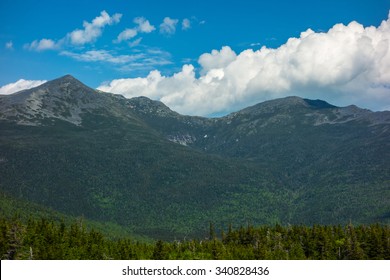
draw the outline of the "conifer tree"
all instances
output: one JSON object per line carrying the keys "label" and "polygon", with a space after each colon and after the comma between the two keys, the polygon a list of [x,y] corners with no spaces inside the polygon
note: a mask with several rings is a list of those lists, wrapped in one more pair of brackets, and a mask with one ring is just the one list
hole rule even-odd
{"label": "conifer tree", "polygon": [[153,252],[152,259],[157,260],[161,260],[166,259],[166,254],[164,246],[164,242],[162,240],[158,240],[155,245]]}

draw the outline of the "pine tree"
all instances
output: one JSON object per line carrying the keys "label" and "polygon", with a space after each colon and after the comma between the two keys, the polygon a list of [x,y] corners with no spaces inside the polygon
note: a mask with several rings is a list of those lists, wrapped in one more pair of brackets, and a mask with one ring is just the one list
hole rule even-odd
{"label": "pine tree", "polygon": [[161,260],[166,259],[167,255],[165,251],[164,244],[165,243],[161,240],[158,240],[155,245],[153,252],[152,259],[157,260]]}

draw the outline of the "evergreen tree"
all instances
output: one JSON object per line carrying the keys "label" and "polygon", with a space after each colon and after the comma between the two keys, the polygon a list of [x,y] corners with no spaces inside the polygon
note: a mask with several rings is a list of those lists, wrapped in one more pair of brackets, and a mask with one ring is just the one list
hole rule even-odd
{"label": "evergreen tree", "polygon": [[155,245],[153,252],[152,259],[157,260],[161,260],[166,259],[167,254],[166,253],[164,246],[164,242],[162,240],[158,240]]}

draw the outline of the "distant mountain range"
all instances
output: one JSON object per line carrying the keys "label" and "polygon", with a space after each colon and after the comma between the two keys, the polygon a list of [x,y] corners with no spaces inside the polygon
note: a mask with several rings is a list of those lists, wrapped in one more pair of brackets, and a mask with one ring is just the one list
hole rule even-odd
{"label": "distant mountain range", "polygon": [[160,102],[141,97],[126,99],[122,96],[93,90],[69,75],[33,88],[9,95],[0,96],[0,192],[15,203],[30,203],[68,215],[83,216],[88,219],[121,225],[140,235],[164,239],[171,239],[186,236],[202,236],[211,222],[221,229],[228,225],[265,224],[322,224],[390,222],[390,112],[373,112],[353,106],[337,107],[324,101],[290,97],[264,102],[220,118],[207,118],[179,115]]}

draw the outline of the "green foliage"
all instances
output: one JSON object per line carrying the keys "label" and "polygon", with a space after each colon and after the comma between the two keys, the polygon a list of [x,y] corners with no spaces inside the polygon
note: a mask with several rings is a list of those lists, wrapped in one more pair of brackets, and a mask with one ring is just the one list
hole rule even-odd
{"label": "green foliage", "polygon": [[236,229],[230,227],[225,237],[199,240],[187,240],[168,242],[160,240],[154,243],[143,243],[126,238],[114,240],[106,237],[94,229],[88,229],[81,220],[68,226],[63,223],[44,219],[35,220],[31,219],[24,223],[19,218],[9,219],[1,218],[0,223],[0,251],[1,259],[94,259],[98,260],[111,259],[213,259],[217,260],[232,259],[270,259],[283,260],[294,259],[298,260],[323,259],[333,260],[352,259],[390,259],[390,227],[377,224],[356,227],[351,224],[344,227],[316,225],[311,227],[303,226],[265,226],[257,227],[249,226]]}
{"label": "green foliage", "polygon": [[[1,179],[0,184],[0,193],[17,201],[27,201],[72,216],[83,216],[90,220],[95,220],[105,223],[109,222],[134,229],[136,234],[167,240],[173,237],[198,236],[208,230],[204,226],[208,220],[217,220],[225,210],[223,200],[238,209],[242,203],[251,193],[241,194],[242,190],[253,190],[258,193],[269,194],[270,201],[268,206],[277,203],[280,192],[272,187],[271,179],[265,181],[265,173],[257,171],[256,165],[238,160],[229,160],[216,156],[207,155],[159,138],[149,130],[120,123],[105,124],[109,120],[94,117],[90,122],[99,122],[99,126],[96,131],[93,123],[90,128],[80,128],[61,122],[55,127],[18,127],[16,132],[13,127],[4,124],[0,125],[2,132],[0,136],[0,154],[7,158],[7,162],[0,164]],[[237,217],[246,217],[250,207],[257,207],[258,200],[254,199],[243,211],[233,212],[217,225],[219,227],[231,221],[238,222]],[[256,222],[273,222],[261,209],[255,216],[247,219]],[[113,125],[116,131],[113,139],[112,127],[105,129],[105,125]],[[5,148],[4,142],[9,143]]]}
{"label": "green foliage", "polygon": [[148,237],[135,234],[131,227],[125,227],[112,222],[101,222],[94,220],[87,219],[84,217],[77,217],[61,213],[40,205],[12,198],[4,194],[0,193],[0,209],[1,217],[5,219],[11,220],[16,218],[23,223],[26,223],[30,220],[38,220],[43,219],[52,221],[56,223],[60,223],[66,226],[70,226],[76,222],[81,223],[87,227],[92,228],[98,231],[109,238],[114,239],[119,239],[131,236],[133,240],[147,242],[152,241]]}

